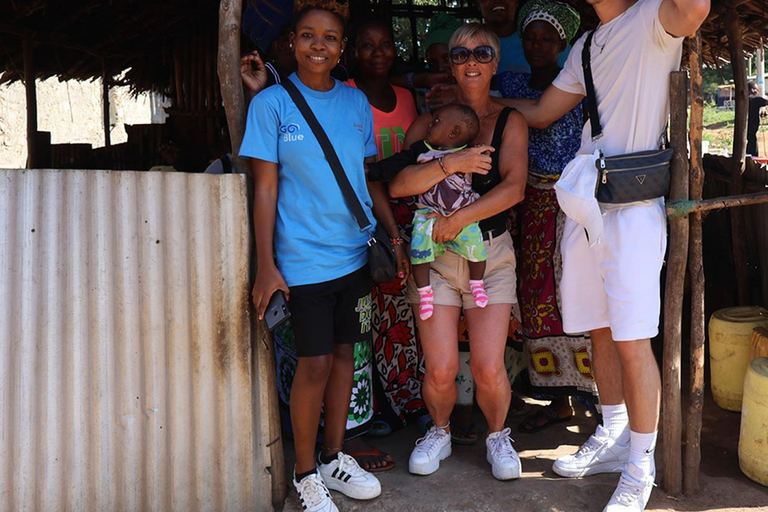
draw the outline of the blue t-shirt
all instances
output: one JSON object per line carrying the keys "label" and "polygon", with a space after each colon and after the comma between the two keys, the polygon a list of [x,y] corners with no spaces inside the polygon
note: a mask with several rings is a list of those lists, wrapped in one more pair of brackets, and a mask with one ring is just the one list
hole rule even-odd
{"label": "blue t-shirt", "polygon": [[[346,201],[319,144],[305,120],[285,89],[278,84],[264,90],[251,101],[240,155],[278,163],[278,194],[274,238],[277,265],[289,287],[330,281],[353,272],[367,263],[367,234],[361,231]],[[372,213],[372,201],[367,188],[364,170],[364,158],[378,154],[374,138],[372,112],[364,93],[337,81],[329,92],[314,91],[305,86],[294,73],[289,77],[301,92],[329,138],[370,222],[375,228],[376,222]]]}
{"label": "blue t-shirt", "polygon": [[[509,36],[500,38],[500,46],[501,54],[499,60],[498,74],[509,71],[520,73],[531,73],[530,67],[524,56],[520,32],[518,31]],[[562,68],[566,61],[571,48],[570,44],[558,55],[558,66]]]}

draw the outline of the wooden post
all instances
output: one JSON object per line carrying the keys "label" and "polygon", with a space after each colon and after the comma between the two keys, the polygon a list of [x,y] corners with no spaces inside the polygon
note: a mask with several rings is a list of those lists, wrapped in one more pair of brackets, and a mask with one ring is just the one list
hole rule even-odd
{"label": "wooden post", "polygon": [[[667,265],[664,306],[664,333],[662,407],[663,414],[662,433],[664,444],[664,488],[668,493],[679,494],[682,490],[682,454],[681,439],[682,425],[681,402],[681,332],[685,274],[688,248],[688,221],[684,218],[670,220],[669,251]],[[670,198],[674,200],[684,200],[688,198],[688,168],[686,141],[687,96],[686,73],[681,71],[671,73],[670,88],[670,142],[675,151],[671,169],[671,183]]]}
{"label": "wooden post", "polygon": [[[268,457],[266,470],[270,473],[272,485],[272,504],[277,509],[281,509],[287,493],[285,473],[277,396],[277,385],[273,344],[270,334],[266,331],[263,322],[254,319],[255,326],[253,340],[254,366],[257,370],[257,387],[269,410],[257,412],[259,418],[263,418],[256,445],[261,454]],[[246,107],[240,73],[240,35],[242,11],[242,0],[220,0],[219,21],[218,73],[222,97],[229,129],[234,166],[240,173],[247,169],[238,155],[244,132]],[[249,207],[252,207],[252,197],[249,197]]]}
{"label": "wooden post", "polygon": [[[690,399],[685,423],[686,427],[686,438],[684,484],[684,494],[691,495],[698,490],[701,453],[700,445],[704,386],[705,339],[704,284],[701,213],[697,212],[690,216],[690,243],[689,264],[691,279],[691,295],[690,384]],[[690,121],[690,157],[691,161],[690,184],[691,199],[701,199],[704,179],[702,149],[703,115],[703,102],[701,44],[701,35],[700,30],[691,41],[689,66],[691,74],[690,87],[691,106]]]}
{"label": "wooden post", "polygon": [[34,59],[34,49],[32,41],[25,37],[23,44],[24,80],[26,92],[27,122],[27,150],[28,154],[27,163],[27,168],[33,169],[38,167],[38,150],[37,133],[38,129],[37,112],[36,83],[36,78]]}
{"label": "wooden post", "polygon": [[[748,106],[747,74],[744,58],[742,25],[736,6],[732,6],[726,10],[725,18],[726,32],[734,79],[736,108],[735,112],[734,137],[732,156],[732,178],[729,193],[733,195],[741,194],[743,190],[743,180],[742,176],[745,167]],[[738,301],[741,306],[749,304],[749,290],[745,222],[745,216],[743,210],[731,210],[730,212],[734,263],[738,293]]]}
{"label": "wooden post", "polygon": [[237,157],[243,136],[245,123],[245,101],[240,73],[240,32],[242,12],[242,0],[221,0],[220,7],[219,30],[218,71],[222,97],[229,129],[234,164],[239,172],[244,172],[244,165],[241,159]]}
{"label": "wooden post", "polygon": [[102,87],[103,109],[103,122],[105,142],[105,146],[111,146],[110,123],[110,113],[109,90],[109,82],[112,78],[107,74],[106,59],[102,60]]}

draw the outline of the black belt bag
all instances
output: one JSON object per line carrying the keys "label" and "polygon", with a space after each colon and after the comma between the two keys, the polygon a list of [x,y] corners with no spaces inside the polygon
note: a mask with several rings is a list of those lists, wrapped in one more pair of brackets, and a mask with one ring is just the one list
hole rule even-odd
{"label": "black belt bag", "polygon": [[596,192],[597,202],[618,204],[657,198],[668,194],[670,186],[670,162],[674,152],[672,148],[640,152],[609,157],[601,156],[595,162],[598,172],[598,178]]}
{"label": "black belt bag", "polygon": [[[668,195],[670,186],[670,162],[674,152],[672,148],[667,148],[606,157],[601,153],[595,164],[598,171],[598,178],[595,196],[598,202],[605,203],[619,204],[658,198]],[[590,119],[592,139],[597,141],[602,135],[602,128],[599,121],[597,102],[590,62],[590,49],[594,30],[587,37],[582,52],[582,58]]]}

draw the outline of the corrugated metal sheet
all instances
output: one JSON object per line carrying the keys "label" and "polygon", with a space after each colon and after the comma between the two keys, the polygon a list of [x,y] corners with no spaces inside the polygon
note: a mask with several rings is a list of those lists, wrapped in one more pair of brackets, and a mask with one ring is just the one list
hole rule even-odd
{"label": "corrugated metal sheet", "polygon": [[250,341],[247,208],[244,177],[141,172],[0,170],[0,511],[214,511],[271,510],[270,479],[265,469],[268,450],[258,442],[266,421],[258,421],[259,393],[255,392]]}

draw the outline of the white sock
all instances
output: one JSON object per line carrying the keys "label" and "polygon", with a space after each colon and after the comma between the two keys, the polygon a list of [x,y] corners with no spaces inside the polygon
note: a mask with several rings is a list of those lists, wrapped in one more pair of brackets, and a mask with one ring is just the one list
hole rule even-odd
{"label": "white sock", "polygon": [[625,404],[619,404],[617,405],[602,405],[601,409],[603,418],[603,425],[609,432],[609,436],[621,445],[627,445],[630,441],[629,421],[627,409]]}
{"label": "white sock", "polygon": [[655,473],[655,461],[654,456],[656,443],[658,432],[646,433],[640,433],[631,431],[630,449],[628,470],[633,477],[641,479]]}

